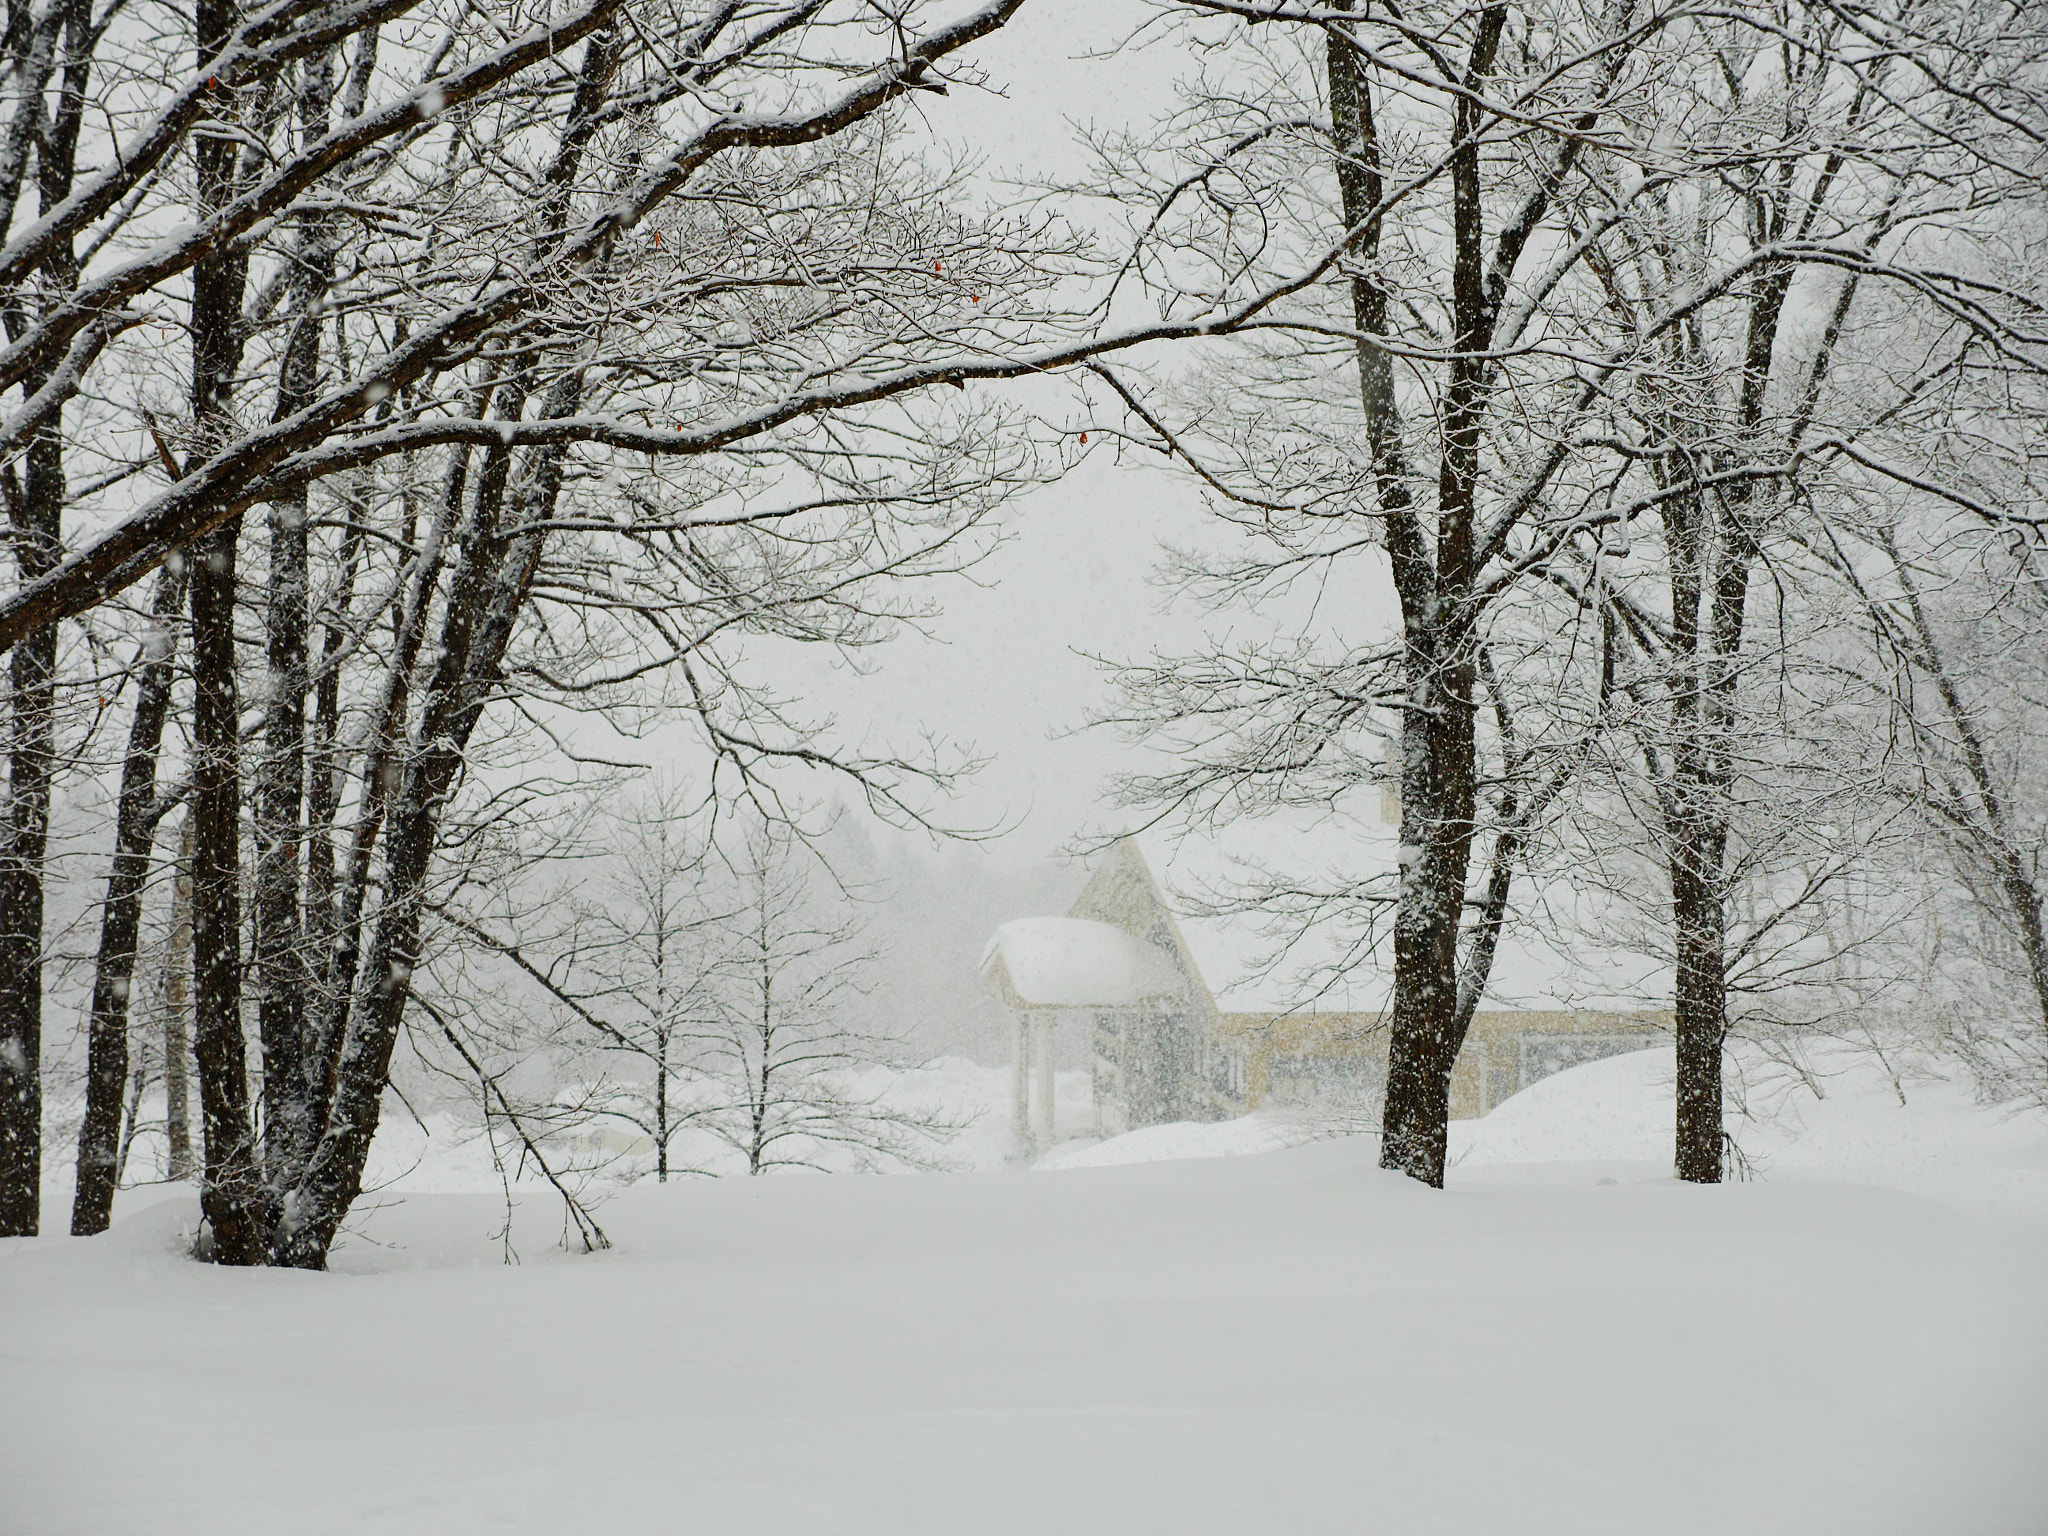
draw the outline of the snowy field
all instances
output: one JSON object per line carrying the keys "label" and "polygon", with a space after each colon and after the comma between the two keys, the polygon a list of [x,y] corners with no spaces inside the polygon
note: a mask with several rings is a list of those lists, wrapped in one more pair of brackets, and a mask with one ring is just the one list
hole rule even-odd
{"label": "snowy field", "polygon": [[[1663,1178],[1670,1057],[1646,1052],[1563,1073],[1456,1131],[1451,1189],[1438,1195],[1376,1170],[1369,1137],[1298,1141],[1308,1127],[1276,1116],[1057,1148],[1039,1172],[703,1180],[622,1189],[598,1213],[617,1247],[594,1257],[562,1252],[554,1197],[517,1191],[516,1266],[501,1263],[505,1204],[488,1164],[422,1161],[394,1135],[395,1182],[323,1276],[210,1270],[180,1256],[196,1208],[176,1191],[137,1195],[108,1237],[0,1243],[0,1530],[12,1536],[142,1533],[692,1533],[775,1536],[839,1533],[1256,1533],[2038,1536],[2048,1529],[2048,1131],[1923,1073],[1898,1085],[1860,1059],[1821,1057],[1809,1089],[1745,1062],[1754,1181],[1699,1190]],[[1000,1100],[1002,1075],[955,1062],[904,1090]],[[970,1166],[1003,1167],[1000,1114],[988,1115],[956,1148]]]}

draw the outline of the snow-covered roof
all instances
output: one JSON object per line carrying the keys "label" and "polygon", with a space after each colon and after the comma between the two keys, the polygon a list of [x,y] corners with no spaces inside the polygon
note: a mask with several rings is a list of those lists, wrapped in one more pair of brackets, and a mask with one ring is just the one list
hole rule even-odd
{"label": "snow-covered roof", "polygon": [[1029,1006],[1125,1006],[1149,998],[1183,996],[1189,984],[1165,951],[1104,922],[1066,917],[1038,917],[1011,921],[998,928],[983,953],[979,968],[984,979],[1001,989],[996,974],[998,966],[1017,998]]}

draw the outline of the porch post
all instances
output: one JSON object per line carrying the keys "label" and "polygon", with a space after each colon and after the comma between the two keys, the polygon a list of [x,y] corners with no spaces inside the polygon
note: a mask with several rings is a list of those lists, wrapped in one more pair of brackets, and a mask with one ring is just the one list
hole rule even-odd
{"label": "porch post", "polygon": [[1038,1010],[1036,1026],[1037,1077],[1034,1110],[1034,1138],[1038,1152],[1043,1152],[1053,1145],[1055,1128],[1054,1105],[1054,1055],[1056,1011],[1052,1009]]}
{"label": "porch post", "polygon": [[1012,1012],[1011,1127],[1019,1150],[1027,1149],[1030,1137],[1030,1125],[1028,1107],[1028,1066],[1029,1026],[1027,1012],[1018,1008]]}

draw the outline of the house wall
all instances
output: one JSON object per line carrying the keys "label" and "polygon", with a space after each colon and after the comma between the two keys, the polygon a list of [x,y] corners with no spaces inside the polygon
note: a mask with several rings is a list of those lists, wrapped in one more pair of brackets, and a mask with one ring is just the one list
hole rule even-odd
{"label": "house wall", "polygon": [[[1216,1028],[1220,1048],[1241,1059],[1244,1088],[1234,1112],[1240,1113],[1265,1106],[1315,1108],[1377,1117],[1384,1090],[1387,1044],[1385,1015],[1379,1012],[1281,1014],[1237,1013],[1219,1015]],[[1656,1012],[1482,1010],[1476,1014],[1451,1079],[1452,1118],[1475,1118],[1550,1073],[1605,1056],[1649,1047],[1669,1038],[1670,1015]]]}
{"label": "house wall", "polygon": [[[1171,1003],[1094,1011],[1090,1053],[1099,1127],[1105,1136],[1169,1121],[1226,1119],[1267,1105],[1317,1111],[1376,1125],[1383,1100],[1387,1050],[1385,1015],[1377,1012],[1221,1013],[1135,841],[1123,839],[1106,852],[1066,915],[1109,924],[1164,951],[1186,982],[1186,996]],[[1637,1012],[1482,1010],[1476,1014],[1450,1083],[1453,1118],[1475,1118],[1542,1077],[1585,1061],[1659,1043],[1669,1037],[1669,1013]]]}

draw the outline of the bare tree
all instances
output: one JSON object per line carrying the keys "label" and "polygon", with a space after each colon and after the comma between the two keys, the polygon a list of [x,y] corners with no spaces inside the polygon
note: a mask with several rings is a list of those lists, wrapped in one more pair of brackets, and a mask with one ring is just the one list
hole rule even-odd
{"label": "bare tree", "polygon": [[[157,794],[158,760],[171,701],[177,628],[184,601],[185,565],[181,560],[160,575],[151,616],[154,625],[142,642],[134,674],[137,691],[116,812],[115,849],[102,910],[100,942],[92,990],[86,1106],[79,1136],[72,1235],[89,1235],[106,1229],[126,1141],[122,1137],[121,1089],[128,1072],[130,1023],[144,894],[156,832],[169,805]],[[177,1042],[166,1040],[165,1083],[168,1096],[174,1082],[181,1099],[184,1089],[182,1027]],[[170,1104],[170,1113],[182,1117],[183,1103]]]}
{"label": "bare tree", "polygon": [[[1720,166],[1657,192],[1654,217],[1620,224],[1600,238],[1596,266],[1610,310],[1663,365],[1641,371],[1616,433],[1644,475],[1656,523],[1608,576],[1644,772],[1658,808],[1653,830],[1665,853],[1671,905],[1678,1051],[1677,1168],[1681,1178],[1711,1183],[1723,1170],[1722,1065],[1732,971],[1753,966],[1766,936],[1791,910],[1813,911],[1855,851],[1812,834],[1847,821],[1827,808],[1828,773],[1794,788],[1779,744],[1806,738],[1823,761],[1828,707],[1787,679],[1798,613],[1822,572],[1808,552],[1831,542],[1830,528],[1861,521],[1860,501],[1918,494],[1881,452],[1903,422],[1941,418],[1980,353],[1998,374],[2034,366],[2024,336],[2033,302],[2003,279],[2007,207],[2029,194],[2042,116],[2023,49],[1964,9],[1910,7],[1851,18],[1828,7],[1790,7],[1769,30],[1702,18],[1699,35],[1717,60],[1674,109],[1696,142],[1724,140],[1738,121],[1765,135],[1774,152],[1732,175]],[[1672,294],[1715,266],[1747,273],[1742,283],[1651,337],[1636,318],[1664,312]],[[1814,855],[1787,888],[1767,896],[1769,868],[1788,833]],[[1737,921],[1742,904],[1773,909],[1763,925]],[[1660,571],[1661,592],[1638,576],[1646,555]],[[1759,615],[1756,588],[1767,581],[1773,619]],[[1910,34],[1915,46],[1902,54],[1888,44]]]}
{"label": "bare tree", "polygon": [[795,1167],[830,1169],[851,1156],[856,1166],[942,1167],[940,1146],[962,1127],[945,1113],[890,1103],[882,1090],[865,1090],[853,1079],[864,1068],[894,1063],[899,1043],[860,1027],[851,1006],[863,990],[876,957],[863,943],[861,930],[818,885],[815,855],[784,832],[765,827],[750,832],[732,870],[730,914],[720,918],[707,984],[710,1018],[691,1032],[696,1062],[718,1085],[718,1099],[702,1124],[742,1156],[749,1175]]}
{"label": "bare tree", "polygon": [[[1286,635],[1254,654],[1171,659],[1134,671],[1132,725],[1194,740],[1197,764],[1132,786],[1147,799],[1200,806],[1353,801],[1374,776],[1373,733],[1397,738],[1402,822],[1398,872],[1318,883],[1294,871],[1255,881],[1238,899],[1295,920],[1350,910],[1360,955],[1389,929],[1394,962],[1385,1164],[1440,1183],[1448,1078],[1537,809],[1613,718],[1619,666],[1664,690],[1648,774],[1664,785],[1682,1066],[1678,1166],[1687,1179],[1719,1178],[1730,876],[1727,792],[1755,582],[1774,530],[1841,478],[1909,480],[1866,442],[1873,425],[1923,413],[1964,351],[1983,350],[2009,371],[2035,366],[2034,300],[2000,265],[2009,209],[2031,193],[2041,114],[2024,43],[1965,8],[1908,6],[1879,14],[1793,4],[1753,17],[1690,7],[1485,6],[1421,12],[1313,11],[1191,0],[1187,9],[1243,18],[1261,40],[1296,22],[1321,44],[1248,41],[1177,119],[1178,160],[1123,149],[1097,189],[1139,209],[1152,251],[1133,276],[1198,295],[1248,279],[1330,227],[1343,230],[1344,265],[1267,310],[1232,379],[1256,381],[1233,402],[1220,388],[1169,409],[1120,384],[1139,441],[1187,461],[1222,511],[1273,552],[1195,571],[1196,592],[1241,597],[1383,557],[1401,617],[1398,641],[1358,621],[1334,653]],[[1836,387],[1846,330],[1918,312],[1938,341],[1910,371]],[[1643,585],[1653,555],[1663,597]]]}
{"label": "bare tree", "polygon": [[[1604,626],[1576,573],[1631,514],[1580,450],[1638,354],[1582,303],[1597,235],[1628,218],[1667,175],[1647,104],[1680,45],[1662,14],[1648,23],[1630,7],[1315,13],[1196,4],[1193,9],[1301,25],[1298,42],[1245,41],[1246,62],[1198,91],[1186,120],[1199,128],[1173,165],[1120,170],[1102,189],[1140,206],[1159,239],[1153,279],[1194,288],[1244,281],[1306,241],[1335,238],[1336,262],[1263,318],[1264,333],[1233,367],[1255,381],[1235,405],[1211,390],[1170,421],[1123,388],[1141,439],[1188,462],[1223,512],[1270,552],[1191,572],[1197,594],[1240,599],[1326,579],[1361,561],[1386,572],[1399,610],[1398,631],[1353,609],[1327,648],[1288,634],[1244,655],[1166,660],[1130,672],[1133,726],[1195,737],[1193,766],[1131,785],[1141,797],[1208,811],[1269,804],[1324,805],[1345,812],[1391,777],[1401,794],[1398,869],[1319,882],[1298,870],[1261,875],[1235,898],[1303,930],[1333,915],[1350,919],[1338,972],[1391,938],[1393,981],[1383,1163],[1431,1184],[1442,1183],[1450,1073],[1496,954],[1512,885],[1601,713],[1611,675]],[[1708,271],[1648,322],[1669,327],[1743,274]],[[1641,167],[1617,188],[1589,164],[1602,155]]]}
{"label": "bare tree", "polygon": [[[180,550],[192,551],[195,996],[215,1254],[228,1261],[319,1264],[357,1185],[413,973],[446,810],[492,747],[491,705],[544,714],[538,695],[603,697],[664,668],[705,728],[725,784],[752,796],[769,764],[847,767],[877,807],[899,809],[901,760],[845,760],[788,738],[787,715],[717,675],[714,641],[736,626],[786,622],[742,587],[694,596],[681,611],[725,610],[703,631],[677,622],[659,584],[698,560],[708,531],[788,526],[750,580],[852,559],[837,600],[861,620],[871,577],[927,570],[997,490],[1037,478],[1032,446],[965,386],[1070,366],[1101,352],[1236,327],[1264,301],[1112,331],[1051,301],[1081,255],[1078,241],[1048,224],[964,217],[943,177],[892,146],[901,103],[914,91],[944,92],[957,54],[1004,24],[1020,0],[999,0],[949,19],[905,13],[879,33],[862,7],[802,0],[756,12],[679,3],[622,23],[616,0],[565,6],[515,32],[477,27],[467,9],[401,0],[338,0],[249,12],[205,0],[182,33],[92,32],[96,77],[120,80],[87,116],[94,172],[0,249],[0,287],[49,292],[0,351],[0,388],[23,391],[0,451],[83,409],[96,430],[63,430],[97,472],[70,499],[103,533],[0,596],[0,643],[20,646],[64,619],[122,625],[109,601]],[[246,513],[269,507],[261,672],[238,647]],[[237,972],[244,807],[254,815],[254,977]],[[612,676],[565,675],[558,663],[592,658],[577,629],[644,646]],[[240,1014],[255,1001],[264,1098],[250,1100]],[[175,379],[162,345],[174,315],[191,343]],[[616,580],[594,563],[622,550],[651,563]],[[28,1132],[7,1156],[18,1175],[36,1148]]]}
{"label": "bare tree", "polygon": [[[1923,504],[1888,509],[1862,531],[1873,559],[1857,559],[1847,539],[1836,543],[1837,571],[1858,599],[1867,628],[1870,673],[1883,685],[1883,728],[1870,732],[1879,784],[1891,800],[1908,808],[1924,834],[1890,877],[1907,892],[1940,871],[1920,955],[1922,976],[1914,991],[1935,1008],[1960,1003],[1983,1022],[1953,1034],[1993,1090],[2048,1099],[2048,944],[2042,920],[2042,859],[2048,847],[2048,798],[2044,798],[2042,662],[2048,637],[2037,542],[2012,531],[1990,531],[1977,517],[1940,516]],[[1899,902],[1894,898],[1873,919],[1899,921]]]}
{"label": "bare tree", "polygon": [[[500,1055],[515,1061],[537,1054],[553,1062],[555,1080],[543,1084],[546,1101],[529,1107],[528,1118],[578,1126],[620,1124],[646,1139],[658,1183],[678,1170],[671,1156],[678,1135],[698,1123],[706,1105],[692,1042],[709,1012],[710,932],[732,915],[720,908],[721,890],[697,814],[702,805],[674,780],[656,780],[618,811],[586,820],[559,841],[556,863],[573,872],[541,886],[515,876],[456,896],[436,908],[449,947],[458,954],[478,948],[503,963],[513,981],[493,1019],[479,1018],[477,966],[433,964],[445,1013],[466,1031],[490,1037]],[[535,1032],[529,1020],[540,1010],[556,1016],[554,1029]]]}
{"label": "bare tree", "polygon": [[[39,1221],[44,880],[56,755],[58,634],[53,623],[23,634],[11,651],[8,785],[0,831],[0,1235],[35,1234]],[[37,209],[45,222],[72,197],[82,125],[92,103],[95,46],[113,11],[96,18],[89,0],[47,5],[30,30],[23,14],[7,32],[14,45],[15,107],[0,171],[0,190],[8,215],[22,198],[32,152]],[[44,356],[16,375],[26,399],[47,401],[17,424],[4,481],[15,558],[24,585],[44,577],[61,562],[63,515],[69,494],[63,417],[64,367]],[[67,300],[81,270],[73,236],[69,230],[49,238],[34,285],[13,285],[3,318],[10,347]]]}

